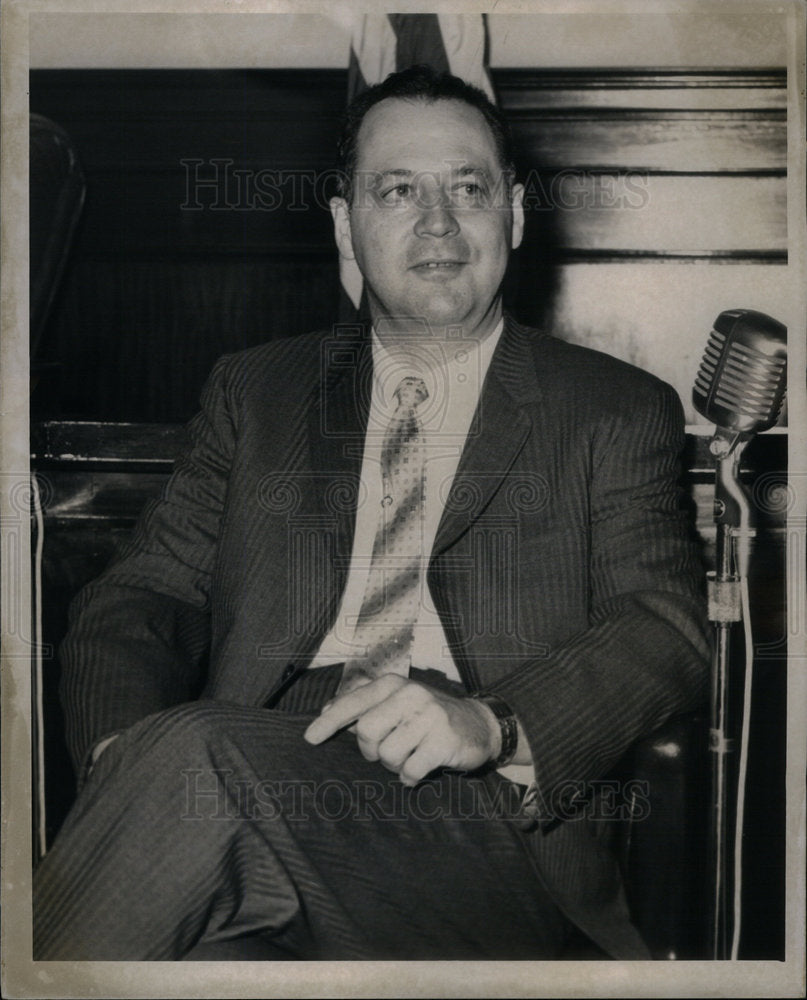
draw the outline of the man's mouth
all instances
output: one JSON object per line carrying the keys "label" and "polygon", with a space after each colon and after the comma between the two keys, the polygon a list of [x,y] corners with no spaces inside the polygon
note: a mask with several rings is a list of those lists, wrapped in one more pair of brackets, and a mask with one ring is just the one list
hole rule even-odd
{"label": "man's mouth", "polygon": [[413,269],[420,270],[444,270],[455,269],[459,267],[464,266],[465,262],[458,260],[441,260],[439,261],[425,261],[413,265]]}

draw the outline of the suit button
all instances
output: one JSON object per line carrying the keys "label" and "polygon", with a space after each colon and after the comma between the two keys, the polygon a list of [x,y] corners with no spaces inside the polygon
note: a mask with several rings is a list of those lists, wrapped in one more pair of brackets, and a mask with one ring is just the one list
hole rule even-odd
{"label": "suit button", "polygon": [[282,680],[285,681],[291,678],[297,669],[295,663],[291,663],[286,666],[283,672],[282,676]]}

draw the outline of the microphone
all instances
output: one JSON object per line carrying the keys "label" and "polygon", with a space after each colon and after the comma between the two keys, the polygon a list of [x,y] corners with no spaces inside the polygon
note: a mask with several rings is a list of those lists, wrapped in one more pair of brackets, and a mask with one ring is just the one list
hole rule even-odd
{"label": "microphone", "polygon": [[[732,930],[731,959],[738,956],[741,926],[742,870],[742,839],[754,652],[747,583],[752,530],[750,505],[739,481],[739,460],[746,443],[755,434],[774,426],[781,413],[785,391],[786,363],[786,326],[761,312],[737,309],[722,312],[715,321],[691,395],[697,411],[717,427],[709,448],[716,461],[714,512],[716,531],[715,570],[707,574],[708,614],[714,628],[710,714],[710,750],[713,754],[709,844],[712,870],[710,892],[710,940],[713,958],[727,958],[727,931]],[[733,750],[728,717],[733,709],[730,680],[730,631],[733,624],[745,621],[745,664],[742,719],[733,842],[728,835],[728,818],[730,814],[728,754]],[[730,884],[728,861],[733,850],[733,909],[729,909],[728,890]]]}
{"label": "microphone", "polygon": [[751,310],[735,309],[722,312],[715,322],[694,384],[692,398],[698,412],[718,428],[709,449],[718,457],[726,457],[737,443],[773,426],[780,416],[786,390],[786,327],[768,315]]}

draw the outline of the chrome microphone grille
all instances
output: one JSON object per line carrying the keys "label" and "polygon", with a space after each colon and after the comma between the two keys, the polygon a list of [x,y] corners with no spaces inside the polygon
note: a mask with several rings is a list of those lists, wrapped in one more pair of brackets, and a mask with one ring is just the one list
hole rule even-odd
{"label": "chrome microphone grille", "polygon": [[786,330],[783,325],[763,314],[747,310],[732,310],[720,314],[710,335],[693,389],[693,401],[699,413],[715,424],[743,434],[752,434],[773,426],[780,416],[786,388]]}

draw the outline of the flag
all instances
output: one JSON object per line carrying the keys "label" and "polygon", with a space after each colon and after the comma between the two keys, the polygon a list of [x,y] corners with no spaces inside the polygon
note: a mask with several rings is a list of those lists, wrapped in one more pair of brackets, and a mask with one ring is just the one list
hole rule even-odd
{"label": "flag", "polygon": [[[447,71],[482,89],[491,100],[495,99],[488,68],[488,41],[486,16],[482,14],[368,14],[357,16],[351,27],[351,46],[348,77],[348,102],[366,89],[382,81],[391,73],[403,70],[413,65],[428,64],[438,71]],[[344,319],[360,308],[363,280],[355,261],[340,258],[340,275],[343,303],[340,312]]]}

